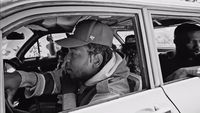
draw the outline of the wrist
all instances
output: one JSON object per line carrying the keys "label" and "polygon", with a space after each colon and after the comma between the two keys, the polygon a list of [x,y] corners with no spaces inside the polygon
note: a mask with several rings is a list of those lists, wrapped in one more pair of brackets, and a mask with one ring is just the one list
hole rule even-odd
{"label": "wrist", "polygon": [[37,81],[37,75],[35,73],[31,72],[18,71],[18,72],[21,77],[21,82],[20,87],[32,87],[36,85]]}
{"label": "wrist", "polygon": [[195,67],[191,67],[185,68],[186,73],[189,75],[196,75],[194,76],[200,75],[200,67],[198,66],[193,66]]}
{"label": "wrist", "polygon": [[14,72],[10,74],[16,78],[15,80],[21,83],[22,79],[20,73],[18,71],[14,71]]}

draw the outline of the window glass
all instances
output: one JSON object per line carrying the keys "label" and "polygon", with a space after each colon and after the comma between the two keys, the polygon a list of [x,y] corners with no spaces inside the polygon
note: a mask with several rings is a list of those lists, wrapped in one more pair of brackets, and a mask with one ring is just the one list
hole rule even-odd
{"label": "window glass", "polygon": [[134,31],[119,31],[117,32],[118,34],[123,40],[125,43],[125,38],[129,35],[134,35]]}
{"label": "window glass", "polygon": [[22,35],[24,35],[24,39],[15,39],[14,36],[16,35],[13,35],[9,38],[14,38],[12,39],[7,39],[6,37],[2,39],[2,51],[3,59],[10,59],[16,57],[16,55],[19,50],[26,41],[33,35],[32,31],[25,27],[21,27],[21,28],[15,31],[16,32]]}
{"label": "window glass", "polygon": [[26,58],[39,57],[40,55],[39,56],[38,46],[36,42],[28,51],[25,55],[25,59]]}
{"label": "window glass", "polygon": [[167,27],[154,29],[154,33],[156,38],[155,37],[156,43],[156,47],[157,45],[158,52],[164,52],[169,49],[173,49],[171,50],[175,49],[175,44],[173,43],[174,35],[174,31],[176,27],[177,26],[172,26],[174,27]]}
{"label": "window glass", "polygon": [[66,34],[64,33],[59,33],[57,34],[52,34],[46,35],[42,37],[38,40],[39,45],[39,49],[38,51],[38,46],[37,42],[33,45],[25,55],[25,58],[38,57],[49,57],[56,56],[56,52],[62,48],[57,44],[55,42],[56,40],[60,40],[61,39],[66,38]]}

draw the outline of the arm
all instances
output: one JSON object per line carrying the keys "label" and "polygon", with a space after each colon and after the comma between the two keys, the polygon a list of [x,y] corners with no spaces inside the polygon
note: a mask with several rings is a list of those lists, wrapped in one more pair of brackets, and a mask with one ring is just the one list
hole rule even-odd
{"label": "arm", "polygon": [[63,76],[64,73],[62,67],[61,69],[46,73],[42,74],[34,73],[20,72],[23,79],[23,75],[32,74],[32,75],[36,75],[37,79],[35,85],[32,86],[32,88],[27,87],[25,91],[25,94],[26,98],[29,98],[33,96],[39,96],[43,94],[53,94],[60,93],[64,94],[63,97],[63,110],[68,110],[76,107],[76,98],[75,93],[77,89],[76,85],[75,84],[67,75]]}
{"label": "arm", "polygon": [[53,74],[59,74],[59,72],[49,73],[44,74],[40,74],[33,72],[16,71],[12,73],[4,73],[5,79],[4,86],[5,84],[5,91],[7,94],[7,98],[9,102],[9,103],[12,107],[12,99],[19,87],[25,87],[25,95],[28,99],[29,98],[33,96],[39,96],[43,94],[49,94],[56,93],[60,92],[61,86],[60,87],[60,82],[59,80],[60,76],[56,76]]}
{"label": "arm", "polygon": [[187,67],[181,68],[177,70],[170,75],[168,76],[166,80],[169,81],[182,78],[185,78],[192,75],[193,76],[195,76],[200,77],[200,66],[194,66],[192,67]]}
{"label": "arm", "polygon": [[[64,87],[62,89],[62,93],[64,93],[64,95],[63,97],[65,101],[64,100],[63,106],[63,110],[68,109],[70,109],[76,107],[76,100],[74,92],[76,92],[76,86],[73,85],[71,80],[66,78],[65,79],[61,79],[61,77],[63,72],[64,71],[60,69],[55,71],[43,74],[40,74],[32,72],[17,71],[13,73],[5,73],[5,89],[8,95],[7,98],[11,106],[14,107],[12,103],[12,99],[16,92],[19,87],[25,87],[25,94],[26,98],[29,98],[33,96],[39,96],[43,94],[49,94],[60,93],[61,91],[61,83]],[[60,80],[64,80],[62,84]],[[70,100],[70,104],[69,102]]]}
{"label": "arm", "polygon": [[[12,99],[19,87],[25,86],[29,87],[34,85],[35,84],[35,80],[33,75],[32,77],[31,75],[30,80],[24,81],[24,77],[22,81],[22,77],[19,72],[16,71],[12,73],[6,73],[5,71],[4,76],[4,81],[5,91],[7,95],[7,99],[9,103],[13,108],[15,106],[12,103]],[[25,78],[28,79],[30,78]]]}
{"label": "arm", "polygon": [[[26,87],[25,90],[25,94],[26,98],[30,98],[34,96],[39,96],[45,94],[56,94],[61,92],[61,83],[60,79],[62,75],[62,70],[60,69],[61,70],[57,70],[49,72],[42,74],[38,73],[30,72],[19,71],[20,75],[21,73],[22,78],[24,78],[26,79],[24,85],[21,86]],[[35,84],[30,87],[27,84],[26,86],[27,81],[31,81],[27,79],[26,80],[27,75],[29,78],[29,75],[35,76],[36,77]],[[22,80],[23,82],[23,79]]]}

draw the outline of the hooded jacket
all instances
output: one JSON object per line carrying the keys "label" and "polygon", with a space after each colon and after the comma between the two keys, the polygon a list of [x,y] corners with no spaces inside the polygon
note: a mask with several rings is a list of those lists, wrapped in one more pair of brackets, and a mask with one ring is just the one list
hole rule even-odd
{"label": "hooded jacket", "polygon": [[[84,93],[84,90],[87,90],[85,95],[75,103],[79,104],[76,106],[81,106],[81,105],[98,103],[99,102],[112,99],[120,96],[130,92],[142,90],[142,85],[141,76],[131,73],[130,73],[129,69],[126,65],[126,61],[117,53],[113,53],[112,57],[108,63],[95,75],[87,81],[86,81],[84,85],[79,88],[79,94]],[[63,75],[63,69],[59,69],[54,71],[43,74],[33,73],[28,72],[18,71],[22,77],[22,80],[24,77],[22,76],[29,76],[26,74],[35,74],[37,77],[37,82],[35,86],[31,88],[26,88],[25,93],[25,97],[29,98],[33,96],[39,96],[43,94],[50,94],[61,93],[62,89],[61,84],[62,86],[61,79]],[[87,102],[82,102],[83,99],[84,101],[84,97],[88,98],[88,95],[90,96],[91,95],[93,97],[90,97],[89,101],[86,98]],[[92,93],[92,95],[91,94],[86,94],[88,93]],[[95,91],[90,91],[93,90]]]}

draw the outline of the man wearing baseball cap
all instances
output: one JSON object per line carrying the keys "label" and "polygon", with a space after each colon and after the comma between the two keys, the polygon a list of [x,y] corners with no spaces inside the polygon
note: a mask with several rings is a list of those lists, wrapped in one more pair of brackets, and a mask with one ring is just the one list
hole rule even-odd
{"label": "man wearing baseball cap", "polygon": [[[94,20],[85,20],[78,23],[75,28],[74,32],[75,33],[68,38],[55,42],[65,48],[69,48],[68,54],[64,57],[64,63],[61,69],[50,72],[44,74],[40,74],[31,72],[17,71],[13,73],[5,73],[5,89],[14,89],[10,94],[9,100],[11,105],[10,97],[11,99],[16,89],[20,87],[26,87],[25,95],[28,99],[33,96],[39,96],[43,94],[63,93],[63,110],[65,110],[84,105],[94,103],[113,98],[118,97],[129,92],[141,90],[141,79],[138,75],[129,73],[129,69],[126,65],[126,61],[118,54],[111,49],[113,37],[112,31],[110,27],[98,21]],[[14,80],[15,85],[11,84]],[[15,77],[12,77],[14,73]]]}

